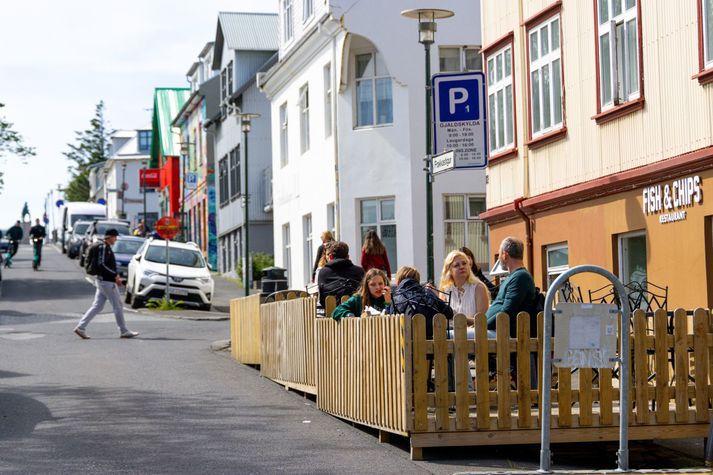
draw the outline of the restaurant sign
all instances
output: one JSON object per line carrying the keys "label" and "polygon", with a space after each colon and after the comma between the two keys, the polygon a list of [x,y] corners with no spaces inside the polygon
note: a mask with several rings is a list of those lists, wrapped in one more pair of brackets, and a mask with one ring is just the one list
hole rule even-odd
{"label": "restaurant sign", "polygon": [[702,204],[703,198],[702,179],[699,175],[677,179],[665,184],[661,184],[645,187],[642,192],[642,206],[643,212],[647,215],[658,215],[660,224],[663,224],[685,220],[687,216],[687,208]]}

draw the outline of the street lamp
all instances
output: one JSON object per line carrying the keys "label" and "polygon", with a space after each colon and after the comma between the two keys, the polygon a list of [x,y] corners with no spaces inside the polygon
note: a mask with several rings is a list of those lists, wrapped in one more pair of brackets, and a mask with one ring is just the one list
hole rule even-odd
{"label": "street lamp", "polygon": [[442,9],[413,9],[400,12],[403,17],[418,20],[419,42],[424,45],[425,50],[426,128],[426,173],[427,243],[427,276],[429,283],[434,281],[433,221],[433,203],[432,184],[433,180],[432,165],[432,128],[431,97],[432,93],[431,84],[431,60],[430,49],[435,40],[435,33],[437,29],[436,20],[455,16],[453,11]]}
{"label": "street lamp", "polygon": [[181,228],[184,241],[187,241],[187,229],[185,215],[185,207],[186,195],[185,191],[186,187],[186,178],[187,170],[186,161],[190,152],[190,146],[195,146],[197,143],[189,142],[180,142],[180,152],[182,156],[182,189],[181,198],[182,196],[181,205]]}
{"label": "street lamp", "polygon": [[143,177],[141,181],[141,185],[143,197],[143,224],[144,222],[143,234],[146,235],[148,228],[147,216],[146,193],[146,176],[148,161],[143,159],[141,163],[143,171]]}
{"label": "street lamp", "polygon": [[245,292],[245,296],[249,296],[251,280],[250,275],[249,237],[249,205],[248,182],[248,135],[251,130],[251,121],[260,117],[261,114],[240,112],[238,115],[241,121],[241,128],[244,138],[244,182],[244,224],[245,232],[244,236],[245,250],[245,277],[244,282]]}
{"label": "street lamp", "polygon": [[122,188],[121,186],[122,191],[121,195],[122,199],[122,204],[121,213],[122,219],[126,219],[125,208],[125,203],[126,199],[125,195],[126,191],[126,183],[125,179],[126,169],[127,165],[126,162],[122,162],[121,166],[122,168]]}

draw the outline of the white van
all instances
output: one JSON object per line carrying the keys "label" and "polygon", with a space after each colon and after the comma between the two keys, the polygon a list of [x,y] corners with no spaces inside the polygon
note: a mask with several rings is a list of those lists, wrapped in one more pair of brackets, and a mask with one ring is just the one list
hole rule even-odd
{"label": "white van", "polygon": [[61,236],[61,244],[62,252],[66,254],[70,237],[75,223],[80,220],[85,221],[89,221],[106,217],[106,206],[97,203],[83,202],[69,202],[64,205],[61,214],[62,229]]}

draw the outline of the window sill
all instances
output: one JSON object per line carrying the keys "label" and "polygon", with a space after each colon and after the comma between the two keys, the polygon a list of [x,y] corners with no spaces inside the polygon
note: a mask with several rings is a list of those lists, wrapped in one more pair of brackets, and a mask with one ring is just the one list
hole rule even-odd
{"label": "window sill", "polygon": [[353,130],[356,131],[360,131],[376,129],[378,128],[391,127],[393,126],[393,122],[391,123],[379,124],[375,125],[355,126]]}
{"label": "window sill", "polygon": [[643,97],[619,105],[609,110],[600,113],[592,117],[596,122],[599,125],[612,121],[633,112],[643,109],[645,101]]}
{"label": "window sill", "polygon": [[535,149],[559,140],[564,138],[567,134],[567,128],[568,127],[564,126],[557,130],[549,132],[540,136],[534,138],[527,142],[527,146],[531,149]]}
{"label": "window sill", "polygon": [[518,151],[517,147],[513,147],[513,148],[502,151],[488,157],[488,166],[506,161],[510,159],[518,156]]}
{"label": "window sill", "polygon": [[700,72],[692,77],[691,79],[697,79],[700,85],[705,85],[713,82],[713,68],[709,68]]}

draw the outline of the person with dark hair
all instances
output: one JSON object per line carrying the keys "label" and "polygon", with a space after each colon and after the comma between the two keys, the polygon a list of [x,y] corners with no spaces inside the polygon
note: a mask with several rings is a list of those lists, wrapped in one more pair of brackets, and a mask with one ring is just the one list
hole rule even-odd
{"label": "person with dark hair", "polygon": [[349,257],[349,247],[347,243],[339,241],[335,241],[328,245],[326,251],[328,261],[318,274],[319,302],[323,309],[325,305],[325,300],[327,296],[332,295],[336,297],[338,301],[344,296],[352,295],[355,292],[364,276],[364,270],[360,267],[353,264]]}
{"label": "person with dark hair", "polygon": [[391,290],[388,284],[385,273],[379,269],[370,269],[365,275],[358,291],[347,300],[336,307],[331,316],[334,320],[338,321],[346,317],[360,317],[365,310],[370,307],[378,311],[384,311],[391,302]]}
{"label": "person with dark hair", "polygon": [[8,229],[6,236],[10,242],[12,249],[11,255],[14,257],[18,250],[20,241],[24,238],[24,232],[21,226],[21,222],[18,220],[15,225]]}
{"label": "person with dark hair", "polygon": [[497,294],[498,289],[484,274],[481,268],[477,264],[473,252],[467,247],[464,246],[458,249],[465,254],[470,260],[471,266],[471,270],[476,277],[486,286],[489,292],[491,300],[495,298]]}
{"label": "person with dark hair", "polygon": [[117,271],[115,256],[111,248],[118,238],[118,231],[113,228],[106,230],[104,238],[91,246],[87,252],[87,271],[91,270],[90,275],[96,275],[95,284],[96,288],[95,297],[91,307],[85,313],[75,328],[74,333],[83,339],[89,339],[85,329],[91,321],[103,308],[107,300],[111,303],[117,325],[120,332],[120,338],[132,338],[140,334],[129,330],[126,326],[121,298],[118,289],[122,284],[121,277]]}
{"label": "person with dark hair", "polygon": [[334,238],[332,233],[328,230],[321,233],[321,243],[318,248],[313,267],[311,276],[312,278],[312,282],[316,282],[317,270],[323,268],[327,261],[326,257],[327,255],[325,251],[326,247],[329,243],[334,242]]}
{"label": "person with dark hair", "polygon": [[375,230],[369,230],[366,234],[362,248],[361,261],[362,268],[366,271],[373,268],[381,269],[386,273],[389,280],[391,279],[391,270],[386,249]]}

